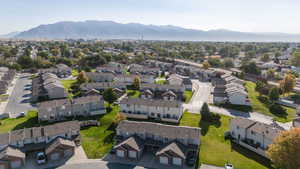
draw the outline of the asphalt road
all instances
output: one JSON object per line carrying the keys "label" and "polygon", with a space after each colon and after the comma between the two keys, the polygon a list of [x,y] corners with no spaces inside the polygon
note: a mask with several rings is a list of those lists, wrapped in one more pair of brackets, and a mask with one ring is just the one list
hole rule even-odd
{"label": "asphalt road", "polygon": [[29,110],[36,109],[30,104],[31,94],[31,82],[30,75],[28,74],[21,74],[18,78],[16,82],[16,84],[13,90],[11,95],[9,96],[7,106],[6,104],[5,112],[18,113],[22,112],[26,112]]}

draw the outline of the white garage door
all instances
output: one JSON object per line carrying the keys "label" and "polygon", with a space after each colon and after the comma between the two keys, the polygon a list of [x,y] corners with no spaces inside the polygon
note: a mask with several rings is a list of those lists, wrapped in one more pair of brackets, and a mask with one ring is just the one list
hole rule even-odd
{"label": "white garage door", "polygon": [[117,156],[120,157],[124,157],[124,151],[122,150],[117,150]]}
{"label": "white garage door", "polygon": [[51,154],[51,160],[58,160],[60,157],[59,153],[55,153]]}
{"label": "white garage door", "polygon": [[5,166],[4,165],[0,165],[0,169],[5,169]]}
{"label": "white garage door", "polygon": [[178,165],[181,166],[182,164],[182,159],[178,158],[173,158],[173,163],[174,165]]}
{"label": "white garage door", "polygon": [[136,158],[137,156],[137,155],[136,151],[129,151],[129,157],[132,158]]}
{"label": "white garage door", "polygon": [[168,164],[168,158],[163,156],[161,156],[160,159],[160,163],[163,164]]}
{"label": "white garage door", "polygon": [[17,161],[12,161],[11,164],[12,169],[20,168],[21,166],[21,160],[15,160]]}

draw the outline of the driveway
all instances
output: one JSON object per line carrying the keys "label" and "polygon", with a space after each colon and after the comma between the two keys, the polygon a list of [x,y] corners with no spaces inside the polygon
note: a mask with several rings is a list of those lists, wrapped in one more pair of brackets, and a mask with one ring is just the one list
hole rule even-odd
{"label": "driveway", "polygon": [[212,94],[211,96],[212,87],[211,83],[205,82],[201,82],[198,80],[192,80],[193,85],[193,89],[194,93],[189,103],[183,105],[184,107],[184,109],[186,109],[190,112],[195,113],[199,113],[201,109],[204,102],[211,103],[212,103]]}
{"label": "driveway", "polygon": [[76,163],[69,164],[62,166],[56,169],[146,169],[146,168],[138,166],[123,164],[117,163],[103,162],[105,161],[94,159],[96,160],[87,160],[86,162]]}
{"label": "driveway", "polygon": [[26,112],[29,110],[35,109],[31,104],[30,102],[31,98],[31,83],[30,74],[20,74],[17,78],[12,92],[8,99],[8,102],[4,110],[6,110],[3,112],[7,113],[9,112],[12,114],[14,114],[22,112]]}

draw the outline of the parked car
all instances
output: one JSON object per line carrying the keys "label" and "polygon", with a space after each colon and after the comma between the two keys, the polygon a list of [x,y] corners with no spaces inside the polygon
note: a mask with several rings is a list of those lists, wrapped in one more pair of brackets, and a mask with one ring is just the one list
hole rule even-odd
{"label": "parked car", "polygon": [[18,118],[21,117],[25,117],[26,113],[24,112],[20,112],[18,116]]}
{"label": "parked car", "polygon": [[44,152],[38,152],[36,156],[36,160],[37,164],[42,165],[40,164],[45,164],[46,162],[46,156]]}
{"label": "parked car", "polygon": [[233,165],[228,163],[225,164],[225,169],[234,169]]}

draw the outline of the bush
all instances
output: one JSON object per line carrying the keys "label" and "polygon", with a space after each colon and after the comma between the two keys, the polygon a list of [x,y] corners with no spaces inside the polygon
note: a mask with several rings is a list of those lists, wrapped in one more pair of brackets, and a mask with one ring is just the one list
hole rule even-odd
{"label": "bush", "polygon": [[286,110],[281,106],[277,104],[272,104],[269,108],[270,112],[273,114],[286,114]]}

